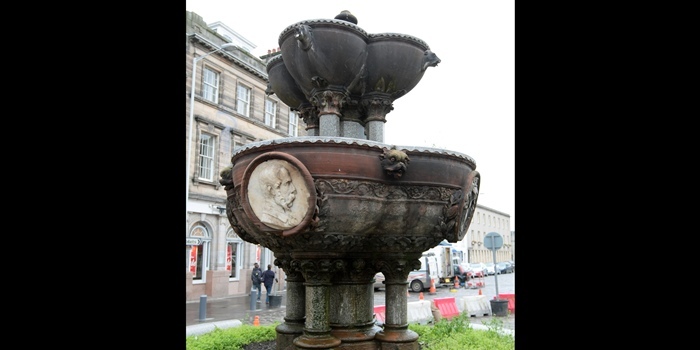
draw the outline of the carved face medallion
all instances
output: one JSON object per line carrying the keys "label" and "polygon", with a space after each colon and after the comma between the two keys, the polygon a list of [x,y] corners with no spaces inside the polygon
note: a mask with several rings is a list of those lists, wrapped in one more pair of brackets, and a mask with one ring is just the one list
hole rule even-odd
{"label": "carved face medallion", "polygon": [[305,167],[295,158],[287,154],[276,152],[272,152],[263,155],[252,162],[246,170],[244,185],[244,198],[247,197],[249,208],[262,224],[270,228],[285,231],[289,231],[300,226],[304,222],[308,222],[313,203],[312,192],[309,185],[311,177]]}

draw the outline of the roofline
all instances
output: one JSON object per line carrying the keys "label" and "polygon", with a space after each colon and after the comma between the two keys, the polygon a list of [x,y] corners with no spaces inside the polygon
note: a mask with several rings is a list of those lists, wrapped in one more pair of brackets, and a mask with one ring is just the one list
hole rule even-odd
{"label": "roofline", "polygon": [[217,21],[206,25],[208,25],[211,29],[212,26],[218,25],[223,27],[227,30],[233,33],[240,39],[244,42],[249,45],[253,48],[257,48],[257,45],[250,41],[246,38],[234,30],[227,26],[227,25],[220,21]]}
{"label": "roofline", "polygon": [[[223,50],[219,52],[223,56],[239,66],[259,77],[265,81],[269,81],[267,73],[260,70],[248,64],[232,54]],[[196,40],[205,46],[211,49],[217,49],[221,46],[216,44],[210,40],[197,33],[186,33],[192,41]],[[245,52],[255,58],[261,61],[262,64],[264,65],[263,61],[246,51],[237,46],[236,46],[241,52]]]}

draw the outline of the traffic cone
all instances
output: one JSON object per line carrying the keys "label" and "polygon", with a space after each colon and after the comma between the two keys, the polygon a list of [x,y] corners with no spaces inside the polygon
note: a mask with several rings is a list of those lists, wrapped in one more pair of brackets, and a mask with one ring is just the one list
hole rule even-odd
{"label": "traffic cone", "polygon": [[431,295],[436,294],[436,290],[435,286],[434,279],[431,279],[431,282],[429,292]]}
{"label": "traffic cone", "polygon": [[419,300],[424,300],[424,297],[423,292],[420,292],[419,296]]}
{"label": "traffic cone", "polygon": [[478,295],[482,295],[482,290],[480,289],[479,288]]}
{"label": "traffic cone", "polygon": [[255,316],[254,318],[253,325],[256,326],[260,326],[260,323],[259,316]]}

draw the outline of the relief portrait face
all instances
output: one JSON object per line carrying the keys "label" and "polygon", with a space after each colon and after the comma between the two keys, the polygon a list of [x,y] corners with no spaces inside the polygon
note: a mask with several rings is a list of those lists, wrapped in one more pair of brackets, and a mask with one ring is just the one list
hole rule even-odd
{"label": "relief portrait face", "polygon": [[284,230],[292,228],[299,224],[304,217],[308,209],[309,192],[299,170],[293,164],[281,159],[272,159],[261,163],[255,168],[251,174],[247,189],[250,206],[257,217],[265,224],[270,227]]}

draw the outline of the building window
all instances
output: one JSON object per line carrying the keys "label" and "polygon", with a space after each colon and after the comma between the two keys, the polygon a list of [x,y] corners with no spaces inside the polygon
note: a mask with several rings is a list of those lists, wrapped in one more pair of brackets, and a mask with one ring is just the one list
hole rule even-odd
{"label": "building window", "polygon": [[238,148],[242,147],[246,142],[246,139],[242,136],[234,134],[232,140],[232,147],[231,154],[234,154]]}
{"label": "building window", "polygon": [[199,164],[199,179],[209,181],[213,181],[214,150],[214,137],[210,135],[202,133],[200,139]]}
{"label": "building window", "polygon": [[226,255],[226,270],[230,272],[229,277],[231,279],[239,279],[240,273],[240,267],[242,266],[241,257],[241,253],[243,242],[233,230],[229,228],[226,237],[227,242]]}
{"label": "building window", "polygon": [[189,238],[198,242],[200,244],[190,245],[186,245],[186,257],[187,261],[186,263],[187,269],[193,276],[193,280],[199,282],[204,282],[205,280],[206,272],[209,267],[208,261],[210,245],[210,236],[207,229],[203,226],[197,224],[190,232]]}
{"label": "building window", "polygon": [[250,100],[251,90],[244,86],[239,84],[237,88],[237,102],[236,111],[240,114],[245,115],[243,116],[249,117]]}
{"label": "building window", "polygon": [[264,120],[265,124],[273,128],[275,128],[276,124],[276,116],[277,104],[276,102],[269,99],[268,98],[265,102],[265,115]]}
{"label": "building window", "polygon": [[204,66],[203,73],[203,90],[202,92],[203,98],[214,103],[218,103],[219,73],[216,72]]}
{"label": "building window", "polygon": [[296,111],[294,111],[290,110],[289,117],[289,135],[294,137],[298,136],[298,115]]}

